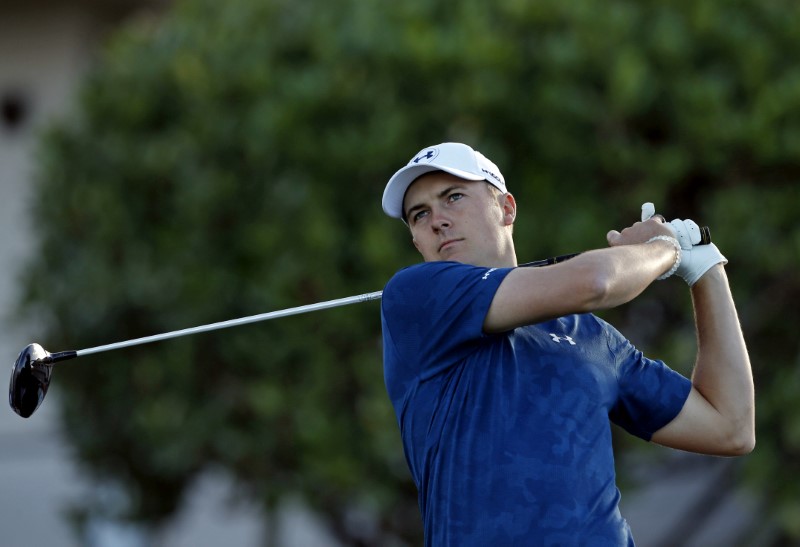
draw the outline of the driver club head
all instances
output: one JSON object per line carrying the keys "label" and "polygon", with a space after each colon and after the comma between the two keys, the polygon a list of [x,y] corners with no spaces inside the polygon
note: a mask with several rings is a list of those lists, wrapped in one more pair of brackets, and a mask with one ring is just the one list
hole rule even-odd
{"label": "driver club head", "polygon": [[38,344],[34,343],[26,346],[18,356],[12,370],[9,393],[9,403],[13,410],[19,415],[25,418],[29,417],[35,412],[42,402],[47,392],[50,383],[53,363],[48,359],[51,355]]}

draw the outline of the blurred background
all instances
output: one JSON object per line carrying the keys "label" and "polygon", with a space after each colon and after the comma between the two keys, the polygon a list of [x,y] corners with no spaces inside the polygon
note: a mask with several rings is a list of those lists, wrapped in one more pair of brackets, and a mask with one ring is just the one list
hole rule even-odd
{"label": "blurred background", "polygon": [[[715,241],[731,262],[727,268],[752,356],[757,389],[758,445],[750,456],[734,459],[704,457],[653,447],[614,431],[622,509],[640,546],[800,546],[800,315],[800,231],[795,211],[800,201],[800,5],[790,0],[622,1],[336,0],[142,0],[5,0],[0,8],[0,348],[8,366],[25,345],[36,340],[51,351],[81,348],[380,289],[396,270],[418,260],[403,225],[382,215],[379,202],[386,179],[423,146],[451,140],[469,143],[499,165],[520,207],[515,239],[521,261],[603,246],[605,232],[637,221],[641,202],[652,201],[667,218],[688,217],[710,226]],[[0,414],[0,546],[402,546],[422,543],[416,497],[382,378],[379,304],[365,304],[91,356],[57,366],[45,404],[27,421],[7,407]],[[646,353],[689,375],[695,348],[688,291],[678,279],[655,285],[633,303],[603,314]]]}

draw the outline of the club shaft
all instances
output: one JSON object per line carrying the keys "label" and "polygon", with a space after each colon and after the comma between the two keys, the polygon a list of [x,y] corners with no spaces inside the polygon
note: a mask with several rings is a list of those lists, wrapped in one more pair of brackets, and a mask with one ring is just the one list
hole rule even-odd
{"label": "club shaft", "polygon": [[[70,359],[77,357],[170,339],[189,335],[232,327],[331,308],[380,299],[383,291],[377,291],[328,301],[280,310],[204,325],[169,332],[145,337],[58,354],[53,354],[52,362]],[[572,258],[577,254],[564,255],[528,263],[520,266],[531,267],[537,267],[554,264]]]}
{"label": "club shaft", "polygon": [[75,351],[75,356],[82,356],[165,340],[194,334],[227,328],[258,322],[337,307],[380,299],[383,291],[377,291],[348,297],[270,312],[204,325],[174,331],[120,342]]}
{"label": "club shaft", "polygon": [[[55,362],[73,358],[132,346],[141,345],[174,338],[274,319],[337,307],[381,299],[383,290],[358,295],[280,310],[199,326],[164,333],[75,351],[69,351],[52,354],[47,362]],[[527,263],[519,265],[523,267],[538,267],[556,264],[572,258],[582,253],[573,253]],[[703,226],[703,244],[710,243],[710,235],[707,228]]]}

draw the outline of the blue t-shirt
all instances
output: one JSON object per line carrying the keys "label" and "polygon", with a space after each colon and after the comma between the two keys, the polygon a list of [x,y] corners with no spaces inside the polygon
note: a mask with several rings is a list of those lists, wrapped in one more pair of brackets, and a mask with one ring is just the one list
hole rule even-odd
{"label": "blue t-shirt", "polygon": [[418,490],[427,546],[610,546],[633,545],[629,528],[619,511],[609,419],[645,440],[679,414],[692,383],[660,362],[647,359],[610,325],[591,314],[569,316],[496,335],[483,333],[482,325],[497,288],[511,269],[491,269],[450,262],[429,262],[401,270],[386,285],[382,300],[385,383],[399,423],[406,458]]}

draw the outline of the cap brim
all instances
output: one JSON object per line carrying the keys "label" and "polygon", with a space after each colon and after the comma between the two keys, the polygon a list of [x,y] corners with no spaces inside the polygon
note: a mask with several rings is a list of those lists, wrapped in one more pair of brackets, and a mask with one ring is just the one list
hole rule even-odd
{"label": "cap brim", "polygon": [[404,217],[403,210],[403,203],[405,195],[410,185],[418,178],[427,173],[435,171],[443,171],[465,180],[474,181],[486,180],[486,178],[472,173],[446,166],[441,166],[433,164],[426,164],[422,165],[407,165],[396,172],[388,182],[384,192],[382,202],[383,210],[388,216],[401,219]]}

